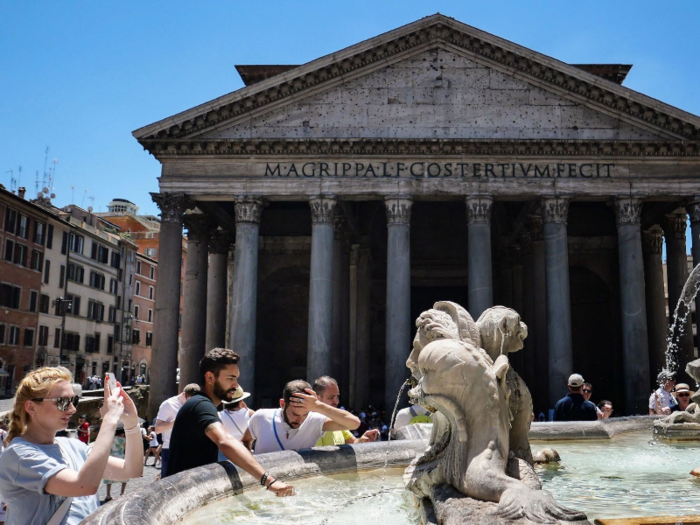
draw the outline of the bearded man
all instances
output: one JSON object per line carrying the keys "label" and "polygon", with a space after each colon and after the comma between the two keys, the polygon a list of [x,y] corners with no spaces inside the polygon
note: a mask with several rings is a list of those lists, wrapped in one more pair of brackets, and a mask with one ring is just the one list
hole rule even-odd
{"label": "bearded man", "polygon": [[292,495],[295,491],[292,487],[270,476],[243,444],[227,432],[220,420],[216,408],[222,401],[231,401],[238,386],[239,371],[238,362],[240,358],[233,350],[221,348],[216,348],[206,353],[200,364],[201,392],[192,396],[180,409],[175,420],[170,442],[170,456],[166,475],[172,475],[192,468],[216,462],[219,451],[237,466],[250,474],[269,490],[280,496]]}

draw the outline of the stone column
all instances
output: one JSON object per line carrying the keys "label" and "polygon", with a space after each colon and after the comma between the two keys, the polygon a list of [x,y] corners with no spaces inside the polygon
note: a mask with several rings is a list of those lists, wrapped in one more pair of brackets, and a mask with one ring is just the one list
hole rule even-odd
{"label": "stone column", "polygon": [[546,285],[547,305],[547,324],[549,363],[549,395],[550,409],[565,392],[569,374],[574,373],[573,366],[572,336],[567,229],[568,199],[560,197],[543,199]]}
{"label": "stone column", "polygon": [[521,319],[528,327],[528,336],[525,340],[523,349],[519,353],[523,353],[523,370],[522,377],[526,384],[530,389],[534,405],[535,397],[535,392],[537,364],[535,351],[538,345],[535,324],[535,297],[534,278],[533,249],[532,234],[527,230],[520,236],[520,242],[522,261],[522,296],[523,308],[521,312]]}
{"label": "stone column", "polygon": [[620,276],[620,295],[622,319],[622,342],[624,377],[625,404],[626,414],[646,414],[648,410],[648,396],[652,385],[649,381],[649,360],[644,271],[641,234],[641,215],[642,203],[638,198],[620,197],[615,200],[616,217],[618,236],[618,252]]}
{"label": "stone column", "polygon": [[491,247],[491,210],[493,201],[490,195],[473,195],[466,198],[468,230],[468,310],[474,319],[478,319],[483,311],[493,306],[493,293]]}
{"label": "stone column", "polygon": [[217,230],[212,236],[210,240],[208,279],[207,283],[206,330],[206,351],[216,348],[226,346],[227,301],[228,293],[228,256],[233,237],[228,230]]}
{"label": "stone column", "polygon": [[[547,292],[546,265],[543,220],[541,213],[530,215],[527,220],[529,233],[532,239],[532,262],[533,268],[532,279],[534,298],[534,325],[530,331],[535,337],[534,357],[536,377],[541,378],[549,377],[549,363],[547,317]],[[549,403],[549,385],[547,381],[540,380],[536,382],[533,394],[533,402],[537,410],[544,411],[546,416]]]}
{"label": "stone column", "polygon": [[[663,227],[666,239],[669,322],[673,326],[675,310],[683,288],[688,277],[686,242],[687,216],[684,209],[666,216],[666,220]],[[680,382],[690,382],[691,380],[685,373],[685,365],[694,359],[694,352],[692,330],[692,322],[689,314],[685,323],[679,323],[678,327],[674,330],[673,339],[678,344],[677,367],[679,375],[676,379]]]}
{"label": "stone column", "polygon": [[310,200],[312,224],[310,286],[308,332],[307,371],[307,381],[311,383],[320,376],[330,374],[332,370],[331,349],[333,309],[333,222],[336,199],[328,197],[318,197]]}
{"label": "stone column", "polygon": [[185,278],[181,344],[179,354],[180,376],[179,390],[181,390],[188,384],[201,382],[199,375],[199,362],[205,353],[206,333],[207,284],[208,264],[208,240],[211,233],[212,223],[209,217],[203,214],[193,214],[184,216],[184,224],[188,231],[187,240],[187,254]]}
{"label": "stone column", "polygon": [[230,306],[230,332],[229,347],[242,356],[239,364],[241,383],[245,385],[247,391],[255,392],[255,349],[257,302],[259,225],[264,204],[261,198],[247,197],[239,197],[235,202],[236,238],[234,257],[233,288]]}
{"label": "stone column", "polygon": [[182,254],[182,236],[183,214],[191,201],[183,194],[162,193],[164,194],[151,193],[151,197],[161,210],[161,220],[159,238],[158,290],[156,295],[152,354],[152,362],[159,364],[151,368],[148,420],[151,421],[156,415],[161,403],[177,393],[176,378],[180,305],[180,278]]}
{"label": "stone column", "polygon": [[385,410],[392,411],[399,390],[407,375],[405,363],[411,350],[412,340],[410,312],[411,281],[410,252],[410,220],[412,201],[410,197],[402,196],[389,198],[385,201],[388,221],[387,269],[386,331],[385,392]]}
{"label": "stone column", "polygon": [[665,354],[668,331],[662,257],[663,237],[663,230],[656,224],[649,230],[643,232],[642,241],[646,298],[646,305],[650,370],[649,380],[654,384],[657,375],[665,365]]}
{"label": "stone column", "polygon": [[[686,208],[690,216],[691,228],[691,246],[693,262],[693,267],[700,265],[700,195]],[[696,320],[700,319],[700,294],[697,295],[695,301]],[[698,329],[694,343],[696,347],[700,349],[700,329]]]}
{"label": "stone column", "polygon": [[369,378],[370,332],[370,297],[372,262],[369,247],[368,239],[363,238],[360,244],[352,246],[350,261],[350,312],[349,335],[350,344],[349,361],[349,399],[353,407],[366,407],[369,402]]}
{"label": "stone column", "polygon": [[332,361],[331,374],[340,384],[347,394],[348,382],[348,330],[349,276],[349,245],[347,241],[346,221],[345,217],[336,215],[334,223],[333,264],[333,309],[331,353]]}

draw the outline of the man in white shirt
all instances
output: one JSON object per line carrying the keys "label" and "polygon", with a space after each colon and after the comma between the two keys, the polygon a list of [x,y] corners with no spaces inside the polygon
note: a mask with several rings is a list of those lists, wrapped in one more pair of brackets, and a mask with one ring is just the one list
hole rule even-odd
{"label": "man in white shirt", "polygon": [[667,415],[671,413],[676,404],[671,392],[675,386],[675,372],[663,370],[657,375],[657,380],[659,387],[651,395],[649,399],[649,415]]}
{"label": "man in white shirt", "polygon": [[169,454],[169,448],[172,429],[178,412],[185,402],[200,391],[199,385],[193,383],[187,385],[181,393],[166,400],[160,405],[158,413],[156,417],[155,432],[162,435],[162,448],[160,456],[161,462],[161,477],[165,477]]}
{"label": "man in white shirt", "polygon": [[253,441],[255,441],[254,453],[259,454],[284,450],[296,450],[313,447],[325,431],[355,430],[360,424],[359,418],[346,411],[326,404],[318,399],[310,384],[302,380],[294,380],[285,385],[279,409],[264,409],[256,411],[249,421],[249,426],[244,435],[242,441],[249,449],[253,450]]}

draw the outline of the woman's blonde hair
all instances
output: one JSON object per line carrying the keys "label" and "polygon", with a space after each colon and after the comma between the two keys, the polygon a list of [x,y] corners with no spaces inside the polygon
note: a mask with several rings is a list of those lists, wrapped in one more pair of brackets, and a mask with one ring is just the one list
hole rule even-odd
{"label": "woman's blonde hair", "polygon": [[52,388],[58,383],[62,381],[71,382],[72,378],[70,371],[64,367],[45,367],[29,372],[22,380],[17,389],[14,402],[14,407],[10,414],[9,430],[7,441],[9,443],[16,437],[22,436],[26,430],[29,419],[29,416],[25,409],[25,403],[29,400],[48,396]]}

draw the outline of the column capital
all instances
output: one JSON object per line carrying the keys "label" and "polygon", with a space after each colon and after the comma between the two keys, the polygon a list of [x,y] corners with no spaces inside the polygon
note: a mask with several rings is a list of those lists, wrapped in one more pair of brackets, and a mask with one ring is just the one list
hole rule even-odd
{"label": "column capital", "polygon": [[654,225],[653,227],[642,232],[642,248],[644,254],[661,254],[663,245],[663,230],[658,225]]}
{"label": "column capital", "polygon": [[266,204],[262,198],[250,196],[242,196],[235,199],[235,218],[236,224],[241,223],[251,223],[258,224],[260,223],[262,211]]}
{"label": "column capital", "polygon": [[681,240],[685,240],[687,225],[687,213],[673,213],[665,216],[664,232],[667,237],[671,239]]}
{"label": "column capital", "polygon": [[616,216],[616,222],[618,226],[629,225],[639,225],[641,220],[642,199],[635,197],[625,197],[619,196],[614,199],[614,204]]}
{"label": "column capital", "polygon": [[542,199],[542,204],[544,215],[544,223],[556,223],[567,224],[568,211],[569,205],[569,199],[565,197],[548,197]]}
{"label": "column capital", "polygon": [[541,214],[530,214],[527,218],[527,228],[531,237],[532,242],[536,242],[544,240],[543,227],[543,218]]}
{"label": "column capital", "polygon": [[206,242],[211,233],[216,227],[214,220],[209,215],[201,213],[190,213],[184,215],[183,220],[185,228],[188,230],[187,235],[188,241],[201,242]]}
{"label": "column capital", "polygon": [[412,204],[412,198],[408,196],[390,196],[385,199],[385,203],[387,216],[388,225],[395,224],[410,224],[410,220]]}
{"label": "column capital", "polygon": [[183,221],[183,215],[186,209],[192,207],[192,201],[185,193],[150,193],[152,199],[157,205],[161,211],[161,222],[169,222],[176,223],[181,225]]}
{"label": "column capital", "polygon": [[700,195],[694,199],[694,200],[690,202],[686,208],[690,217],[691,224],[696,224],[700,223]]}
{"label": "column capital", "polygon": [[231,231],[227,230],[215,230],[211,235],[209,245],[209,252],[216,254],[225,254],[229,253],[231,245],[233,241],[233,235]]}
{"label": "column capital", "polygon": [[309,199],[309,203],[311,208],[311,212],[312,224],[327,223],[334,223],[335,208],[338,201],[332,196],[316,196]]}
{"label": "column capital", "polygon": [[478,223],[484,223],[489,224],[491,221],[491,212],[493,201],[492,196],[484,194],[476,194],[468,196],[466,199],[467,217],[467,224]]}

